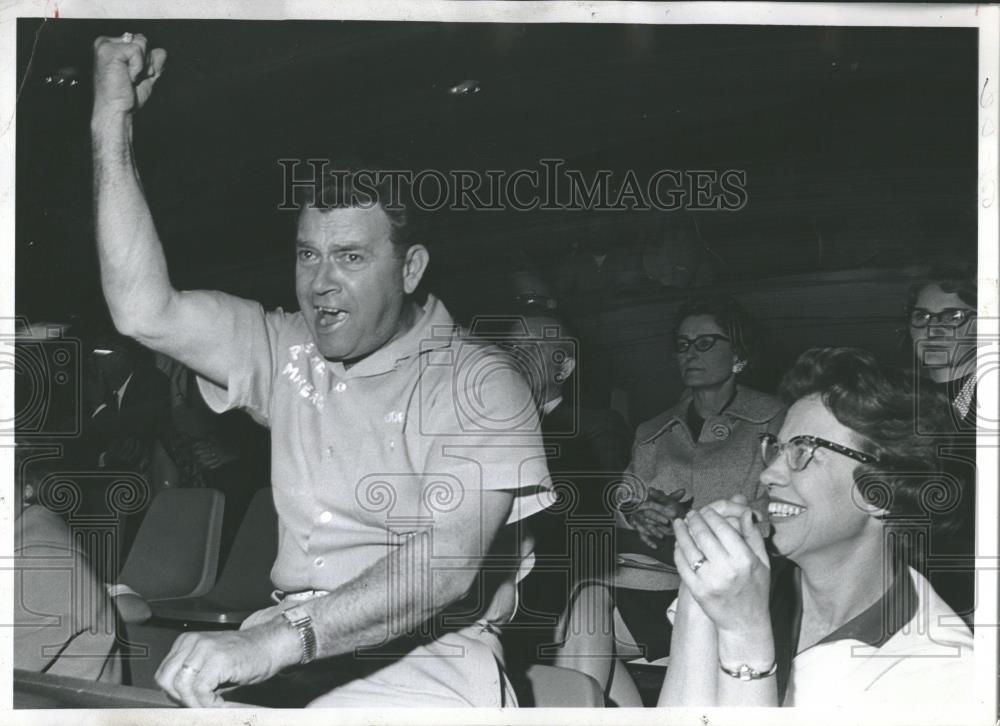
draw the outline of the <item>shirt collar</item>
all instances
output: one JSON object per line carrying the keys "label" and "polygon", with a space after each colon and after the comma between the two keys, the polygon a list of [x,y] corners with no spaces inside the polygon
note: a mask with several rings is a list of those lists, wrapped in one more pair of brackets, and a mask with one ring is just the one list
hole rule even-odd
{"label": "shirt collar", "polygon": [[[918,604],[918,596],[908,569],[900,564],[889,587],[876,603],[820,640],[816,645],[825,644],[843,640],[856,640],[877,648],[883,645],[914,617]],[[782,557],[772,558],[770,607],[777,665],[777,681],[779,703],[783,703],[790,676],[792,662],[798,652],[799,631],[801,623],[801,571],[793,562]]]}
{"label": "shirt collar", "polygon": [[843,640],[856,640],[877,648],[883,645],[915,615],[917,607],[917,592],[905,567],[899,566],[896,571],[893,581],[881,598],[867,609],[850,620],[819,641],[818,645]]}
{"label": "shirt collar", "polygon": [[[906,567],[899,566],[888,588],[875,603],[818,641],[813,647],[842,640],[856,640],[874,647],[881,647],[915,615],[917,607],[917,592]],[[790,634],[793,642],[792,655],[798,651],[798,630],[801,619],[801,570],[795,566],[789,566],[784,573],[784,577],[791,577],[794,584],[793,588],[782,590],[787,594],[794,593],[794,602],[790,614],[793,627]]]}
{"label": "shirt collar", "polygon": [[429,351],[450,346],[458,327],[442,302],[434,296],[429,294],[419,317],[408,331],[346,370],[341,362],[328,363],[338,377],[349,378],[379,375],[393,370],[399,362]]}

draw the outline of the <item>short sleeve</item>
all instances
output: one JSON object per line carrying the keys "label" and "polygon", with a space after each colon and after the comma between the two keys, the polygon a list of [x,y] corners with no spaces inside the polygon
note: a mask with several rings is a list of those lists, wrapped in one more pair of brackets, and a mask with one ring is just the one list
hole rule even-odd
{"label": "short sleeve", "polygon": [[548,472],[538,416],[528,386],[508,358],[494,349],[479,346],[469,350],[459,351],[457,364],[431,386],[424,387],[424,395],[420,396],[422,435],[427,437],[426,472],[445,472],[463,490],[509,490],[515,495],[508,523],[519,521],[551,505],[555,500]]}
{"label": "short sleeve", "polygon": [[255,420],[266,426],[270,419],[270,403],[275,373],[274,364],[280,336],[292,316],[280,310],[265,312],[259,303],[215,292],[220,298],[219,304],[230,308],[235,329],[232,333],[233,339],[242,341],[242,350],[229,374],[226,386],[220,386],[200,376],[197,379],[199,389],[206,403],[213,412],[220,413],[239,408],[247,411]]}

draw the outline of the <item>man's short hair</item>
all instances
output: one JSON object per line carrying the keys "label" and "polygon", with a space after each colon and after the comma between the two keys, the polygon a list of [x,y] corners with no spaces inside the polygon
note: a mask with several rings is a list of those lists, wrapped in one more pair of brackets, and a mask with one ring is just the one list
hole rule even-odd
{"label": "man's short hair", "polygon": [[960,523],[959,506],[962,482],[958,482],[959,490],[949,489],[943,477],[944,465],[938,454],[938,439],[924,432],[943,431],[949,404],[946,397],[936,391],[917,400],[912,372],[882,365],[869,351],[854,348],[815,348],[804,352],[785,376],[780,387],[781,396],[787,404],[816,393],[839,422],[856,433],[856,447],[879,458],[877,463],[859,465],[854,472],[855,483],[864,500],[887,511],[886,524],[891,527],[896,522],[930,519],[933,529],[952,532]]}
{"label": "man's short hair", "polygon": [[416,242],[414,232],[417,218],[415,205],[407,179],[389,172],[401,171],[400,166],[381,161],[347,158],[333,161],[325,167],[320,183],[312,185],[303,185],[297,189],[302,195],[298,200],[301,209],[314,208],[323,211],[348,208],[366,208],[378,205],[385,212],[390,224],[390,239],[400,256]]}

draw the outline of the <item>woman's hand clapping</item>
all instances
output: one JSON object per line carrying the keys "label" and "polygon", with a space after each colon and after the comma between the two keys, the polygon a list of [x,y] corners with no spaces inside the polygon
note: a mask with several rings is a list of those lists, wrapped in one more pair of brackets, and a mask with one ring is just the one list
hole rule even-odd
{"label": "woman's hand clapping", "polygon": [[719,633],[745,633],[769,627],[770,564],[763,539],[753,522],[753,513],[742,496],[714,503],[673,522],[673,529],[676,537],[675,562],[683,582],[698,603],[715,624]]}

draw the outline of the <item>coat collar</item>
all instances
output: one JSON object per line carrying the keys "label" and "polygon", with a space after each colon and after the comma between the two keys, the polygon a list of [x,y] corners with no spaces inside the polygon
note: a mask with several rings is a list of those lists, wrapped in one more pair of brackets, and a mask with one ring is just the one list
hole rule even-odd
{"label": "coat collar", "polygon": [[[773,419],[782,409],[780,402],[772,396],[741,386],[737,385],[736,396],[726,410],[716,416],[710,416],[707,420],[715,418],[725,418],[742,420],[752,424],[763,424]],[[667,430],[676,425],[684,422],[687,410],[693,397],[690,390],[686,390],[677,404],[648,422],[652,430],[639,441],[643,444],[650,443]]]}

